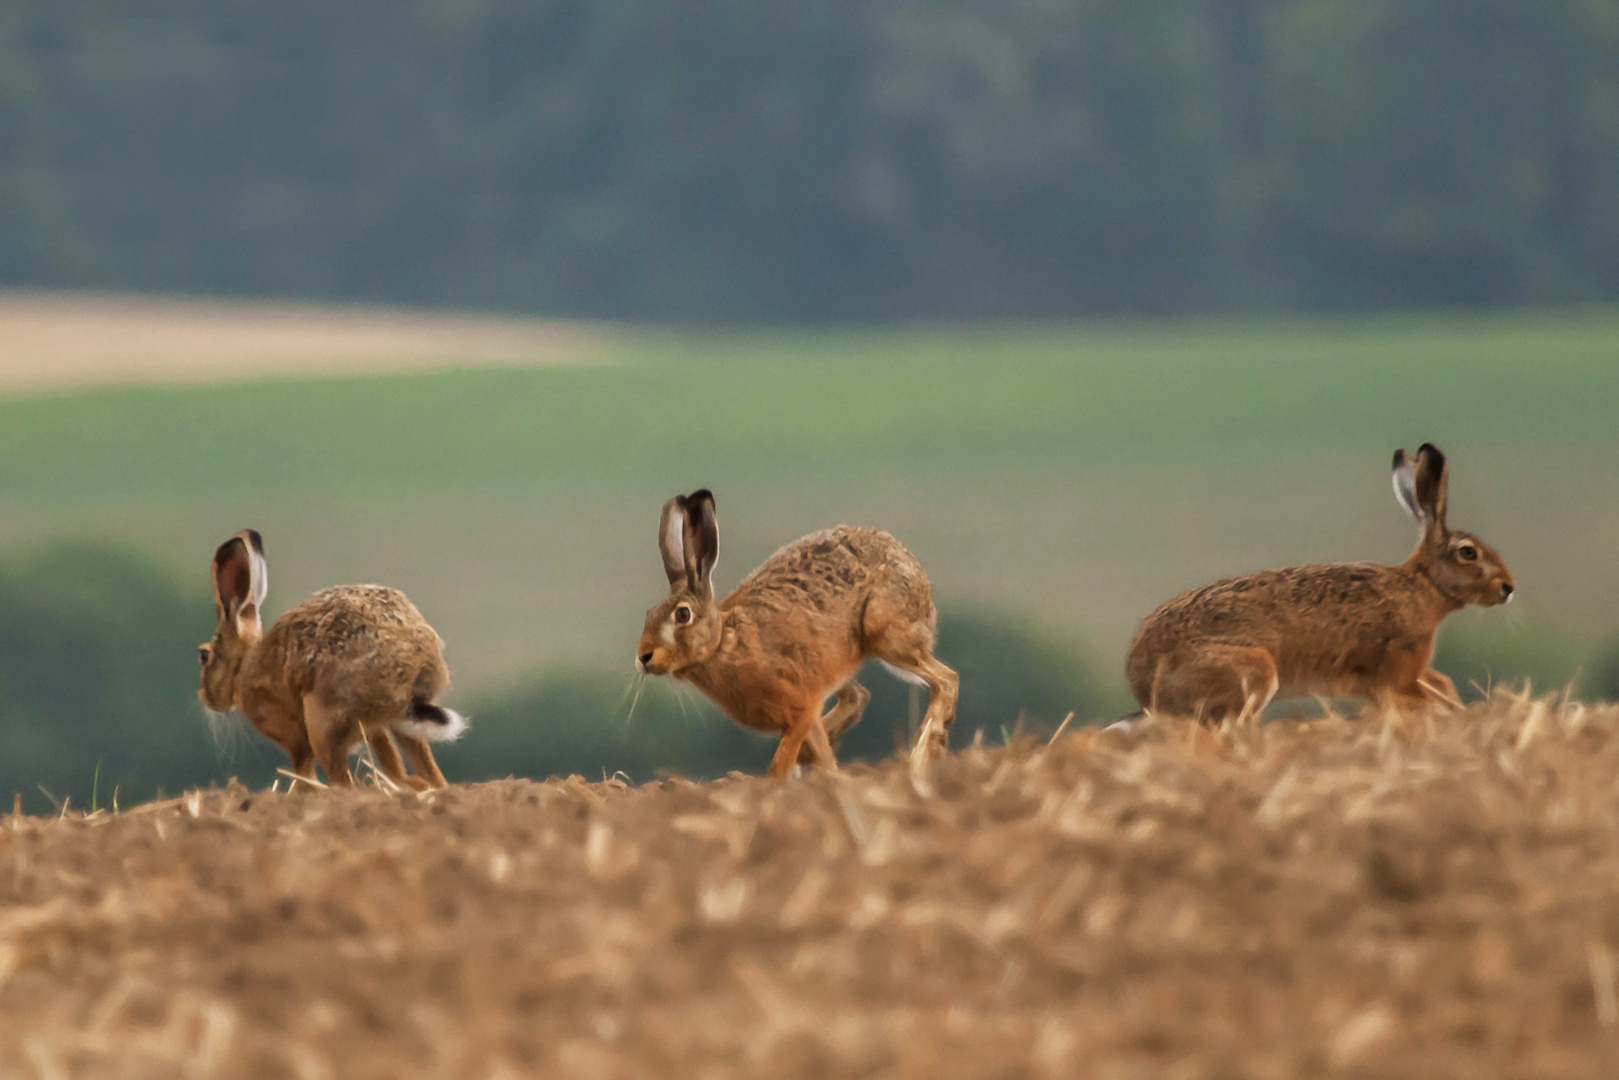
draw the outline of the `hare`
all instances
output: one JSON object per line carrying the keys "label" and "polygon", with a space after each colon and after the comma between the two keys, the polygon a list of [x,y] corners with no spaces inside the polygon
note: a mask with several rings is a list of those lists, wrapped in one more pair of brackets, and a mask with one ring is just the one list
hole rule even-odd
{"label": "hare", "polygon": [[1143,708],[1174,714],[1199,714],[1209,722],[1259,711],[1275,697],[1314,694],[1359,698],[1381,704],[1459,703],[1451,679],[1430,667],[1438,626],[1446,616],[1468,604],[1491,606],[1508,602],[1515,592],[1513,575],[1496,552],[1476,536],[1447,527],[1448,472],[1445,456],[1432,444],[1423,444],[1413,456],[1399,449],[1392,460],[1395,495],[1422,527],[1417,548],[1403,564],[1356,563],[1292,567],[1224,580],[1174,597],[1142,620],[1130,646],[1126,667],[1131,689]]}
{"label": "hare", "polygon": [[[890,534],[874,529],[843,526],[816,532],[778,550],[722,601],[716,602],[711,580],[718,553],[718,530],[712,493],[702,490],[667,501],[662,512],[658,542],[671,592],[648,611],[635,662],[640,673],[672,676],[695,685],[741,726],[782,735],[769,767],[769,776],[783,779],[800,760],[835,770],[834,745],[861,717],[871,695],[854,677],[863,660],[875,656],[905,679],[929,688],[929,707],[911,760],[919,766],[944,752],[957,701],[958,675],[932,656],[937,618],[928,578],[918,560]],[[836,700],[823,716],[822,703],[835,692]]]}
{"label": "hare", "polygon": [[[218,628],[212,640],[200,647],[200,696],[205,705],[218,712],[240,709],[258,731],[289,752],[292,772],[312,779],[317,761],[333,787],[353,786],[346,757],[363,740],[372,746],[380,770],[393,781],[420,790],[447,785],[427,742],[453,740],[467,729],[465,717],[433,702],[450,681],[440,638],[401,591],[377,585],[341,586],[324,590],[284,614],[265,634],[260,612],[267,593],[267,566],[259,533],[248,528],[219,546],[211,564]],[[417,775],[408,776],[392,739],[398,738]]]}

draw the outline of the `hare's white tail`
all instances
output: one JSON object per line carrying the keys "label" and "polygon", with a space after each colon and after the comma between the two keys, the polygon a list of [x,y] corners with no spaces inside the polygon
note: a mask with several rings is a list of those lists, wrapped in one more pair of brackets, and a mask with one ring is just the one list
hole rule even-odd
{"label": "hare's white tail", "polygon": [[469,727],[468,719],[456,711],[417,698],[412,703],[410,711],[404,720],[395,724],[395,729],[401,733],[434,742],[452,741],[460,737]]}

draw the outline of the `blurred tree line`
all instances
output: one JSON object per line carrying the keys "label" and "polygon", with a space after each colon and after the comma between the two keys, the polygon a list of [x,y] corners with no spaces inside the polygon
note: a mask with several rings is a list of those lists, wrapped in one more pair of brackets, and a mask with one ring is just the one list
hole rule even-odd
{"label": "blurred tree line", "polygon": [[1619,297],[1619,4],[1603,0],[832,0],[805,4],[721,0],[193,0],[133,5],[98,0],[9,0],[0,7],[0,284],[110,287],[470,306],[676,322],[758,322],[1572,302]]}
{"label": "blurred tree line", "polygon": [[[196,647],[213,632],[213,608],[207,590],[182,588],[143,558],[118,548],[60,543],[32,554],[0,561],[0,799],[19,792],[30,812],[45,812],[69,798],[73,807],[121,805],[236,776],[255,786],[269,786],[286,757],[239,718],[211,718],[196,699]],[[546,674],[526,688],[482,702],[453,701],[473,714],[473,729],[461,742],[438,747],[439,761],[452,781],[579,774],[593,780],[620,773],[640,782],[665,772],[708,779],[735,769],[762,774],[773,750],[774,739],[734,726],[695,690],[668,679],[637,680],[629,673],[575,671]],[[994,744],[1017,734],[1048,734],[1073,710],[1077,723],[1106,722],[1133,708],[1114,660],[1096,661],[1077,644],[991,609],[947,608],[941,613],[938,655],[963,677],[952,745],[965,746],[979,734]],[[1580,654],[1539,634],[1511,634],[1483,622],[1443,634],[1437,664],[1473,699],[1491,684],[1530,682],[1543,692],[1569,683]],[[872,664],[860,677],[874,694],[863,721],[846,735],[838,749],[840,761],[884,759],[910,743],[926,697]],[[1594,698],[1619,701],[1619,639],[1614,640],[1584,669],[1579,688]]]}

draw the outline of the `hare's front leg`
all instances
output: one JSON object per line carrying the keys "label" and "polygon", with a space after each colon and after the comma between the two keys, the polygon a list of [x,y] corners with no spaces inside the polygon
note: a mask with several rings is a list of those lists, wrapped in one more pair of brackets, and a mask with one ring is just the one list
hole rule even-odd
{"label": "hare's front leg", "polygon": [[1459,708],[1461,704],[1453,679],[1435,669],[1429,667],[1418,681],[1418,686],[1428,700]]}
{"label": "hare's front leg", "polygon": [[820,704],[816,702],[800,714],[799,718],[788,727],[781,740],[769,766],[768,775],[779,780],[787,778],[798,759],[801,749],[808,749],[819,767],[836,772],[836,761],[819,712]]}
{"label": "hare's front leg", "polygon": [[305,742],[291,749],[289,755],[291,759],[289,771],[298,776],[311,779],[315,779],[315,762],[312,748]]}
{"label": "hare's front leg", "polygon": [[[852,677],[839,688],[833,704],[820,721],[834,754],[839,738],[860,721],[870,700],[870,691]],[[810,765],[815,763],[813,751],[807,743],[801,748],[797,760],[799,765]]]}
{"label": "hare's front leg", "polygon": [[311,746],[316,759],[327,774],[328,785],[335,788],[349,788],[353,786],[353,779],[347,764],[348,749],[354,740],[355,733],[351,729],[348,717],[341,711],[322,702],[316,693],[304,695],[305,718]]}

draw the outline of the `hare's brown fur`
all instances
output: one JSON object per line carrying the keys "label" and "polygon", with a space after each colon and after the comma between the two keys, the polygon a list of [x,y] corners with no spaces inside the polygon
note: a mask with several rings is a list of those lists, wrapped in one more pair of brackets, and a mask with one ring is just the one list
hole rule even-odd
{"label": "hare's brown fur", "polygon": [[1351,697],[1386,703],[1456,702],[1451,679],[1430,667],[1437,631],[1444,617],[1470,603],[1489,605],[1505,602],[1514,592],[1513,577],[1497,553],[1474,535],[1448,528],[1445,521],[1448,476],[1443,455],[1426,444],[1414,459],[1396,455],[1396,489],[1424,527],[1416,551],[1402,564],[1357,563],[1292,567],[1231,578],[1184,593],[1163,604],[1143,620],[1129,649],[1126,672],[1133,692],[1144,708],[1175,714],[1199,714],[1212,722],[1260,708],[1274,698],[1310,694]]}
{"label": "hare's brown fur", "polygon": [[[816,532],[778,550],[717,604],[708,580],[717,543],[710,496],[701,491],[690,497],[692,521],[684,530],[684,551],[708,547],[690,559],[692,573],[683,572],[682,552],[669,552],[670,506],[665,510],[665,561],[671,584],[670,596],[649,611],[637,656],[642,671],[671,675],[697,686],[740,725],[782,735],[769,774],[784,777],[801,757],[825,767],[835,767],[833,744],[861,718],[870,693],[853,678],[864,660],[875,657],[930,689],[928,711],[916,752],[921,759],[942,752],[954,714],[958,681],[954,672],[932,656],[936,619],[928,578],[918,560],[890,534],[876,529],[841,526]],[[712,539],[703,539],[702,516],[706,511]],[[837,699],[823,717],[822,704],[834,693]]]}
{"label": "hare's brown fur", "polygon": [[[221,606],[220,630],[205,651],[201,692],[204,702],[217,710],[240,708],[257,730],[288,751],[294,773],[309,777],[318,763],[334,786],[350,786],[347,753],[363,739],[374,749],[380,770],[396,782],[419,788],[446,786],[427,741],[417,733],[433,726],[424,719],[424,710],[460,724],[462,718],[431,704],[450,683],[441,639],[402,592],[380,585],[347,585],[323,590],[287,612],[266,632],[258,633],[256,604],[241,627],[226,596]],[[416,776],[406,775],[395,738],[415,769]]]}

